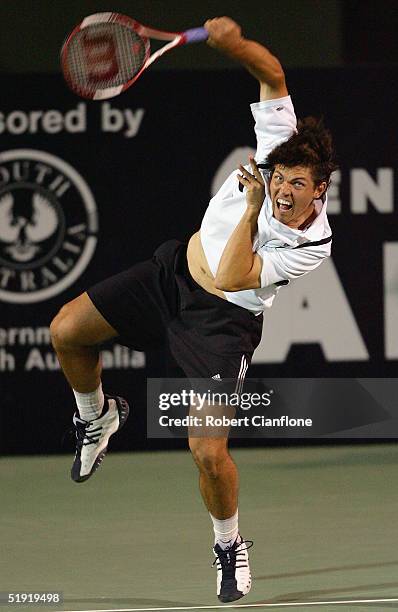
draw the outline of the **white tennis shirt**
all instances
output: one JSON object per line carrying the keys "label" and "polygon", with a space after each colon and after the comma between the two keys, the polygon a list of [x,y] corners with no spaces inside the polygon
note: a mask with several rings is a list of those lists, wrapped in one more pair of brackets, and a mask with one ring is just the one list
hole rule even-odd
{"label": "white tennis shirt", "polygon": [[[264,174],[266,186],[266,194],[258,219],[258,231],[252,248],[262,259],[261,288],[231,292],[224,292],[228,300],[255,313],[259,313],[270,307],[280,287],[318,267],[324,258],[330,256],[331,242],[316,244],[332,236],[326,213],[327,195],[324,204],[320,199],[315,201],[317,216],[309,227],[304,230],[293,229],[273,218],[272,202],[267,182],[268,176]],[[218,192],[210,201],[201,224],[200,234],[202,244],[211,272],[215,277],[223,251],[229,238],[246,210],[246,188],[240,192],[236,169],[226,180]],[[296,130],[296,118],[291,98],[287,97],[259,102],[250,105],[254,119],[257,148],[255,158],[257,163],[264,163],[269,153],[280,143],[287,140]]]}

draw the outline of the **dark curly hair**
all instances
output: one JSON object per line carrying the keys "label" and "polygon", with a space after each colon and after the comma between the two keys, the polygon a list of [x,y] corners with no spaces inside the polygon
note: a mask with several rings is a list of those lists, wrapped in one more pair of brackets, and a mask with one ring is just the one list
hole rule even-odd
{"label": "dark curly hair", "polygon": [[324,181],[327,183],[327,189],[330,183],[330,177],[333,171],[338,168],[335,158],[331,133],[324,125],[323,118],[318,118],[310,116],[298,121],[297,130],[288,140],[275,147],[268,156],[266,163],[267,168],[273,172],[277,164],[283,165],[287,167],[302,166],[309,167],[315,184],[318,185]]}

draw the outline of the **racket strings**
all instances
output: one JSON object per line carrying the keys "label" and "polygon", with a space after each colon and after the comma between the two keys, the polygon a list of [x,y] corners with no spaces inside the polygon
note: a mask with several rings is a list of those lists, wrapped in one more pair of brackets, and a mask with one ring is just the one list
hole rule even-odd
{"label": "racket strings", "polygon": [[108,23],[106,24],[95,24],[83,29],[75,35],[68,48],[68,54],[66,61],[70,80],[78,87],[90,90],[100,90],[124,85],[140,71],[148,54],[148,45],[136,32],[119,24]]}

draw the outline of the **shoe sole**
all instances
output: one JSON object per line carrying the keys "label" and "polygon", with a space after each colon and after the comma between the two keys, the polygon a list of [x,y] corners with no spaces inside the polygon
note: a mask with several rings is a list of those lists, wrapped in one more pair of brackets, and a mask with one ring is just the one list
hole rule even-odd
{"label": "shoe sole", "polygon": [[[125,399],[120,397],[114,396],[104,396],[108,399],[112,399],[115,400],[117,405],[119,416],[119,428],[113,433],[117,433],[124,425],[129,415],[130,410],[129,405]],[[77,483],[81,483],[87,481],[94,473],[100,466],[107,452],[108,446],[106,446],[97,457],[89,474],[88,474],[77,479],[71,479]]]}
{"label": "shoe sole", "polygon": [[219,601],[223,603],[228,603],[239,600],[240,599],[244,596],[243,592],[241,595],[240,593],[237,597],[233,596],[229,597],[224,597],[218,596]]}

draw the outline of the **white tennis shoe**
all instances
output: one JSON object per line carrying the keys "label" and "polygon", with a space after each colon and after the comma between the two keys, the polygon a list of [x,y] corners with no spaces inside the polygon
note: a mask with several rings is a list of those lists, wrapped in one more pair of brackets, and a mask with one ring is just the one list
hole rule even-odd
{"label": "white tennis shoe", "polygon": [[217,543],[213,549],[216,558],[213,564],[217,566],[217,595],[219,600],[224,603],[231,602],[239,599],[250,592],[252,583],[249,562],[248,549],[253,546],[253,541],[243,541],[239,533],[237,538],[233,544],[224,551]]}
{"label": "white tennis shoe", "polygon": [[118,397],[105,395],[105,402],[103,412],[99,418],[91,421],[86,421],[81,419],[76,412],[73,418],[76,433],[76,452],[74,462],[71,471],[71,477],[76,482],[85,482],[96,471],[101,464],[106,453],[109,440],[111,436],[123,426],[129,414],[129,406],[125,399]]}

